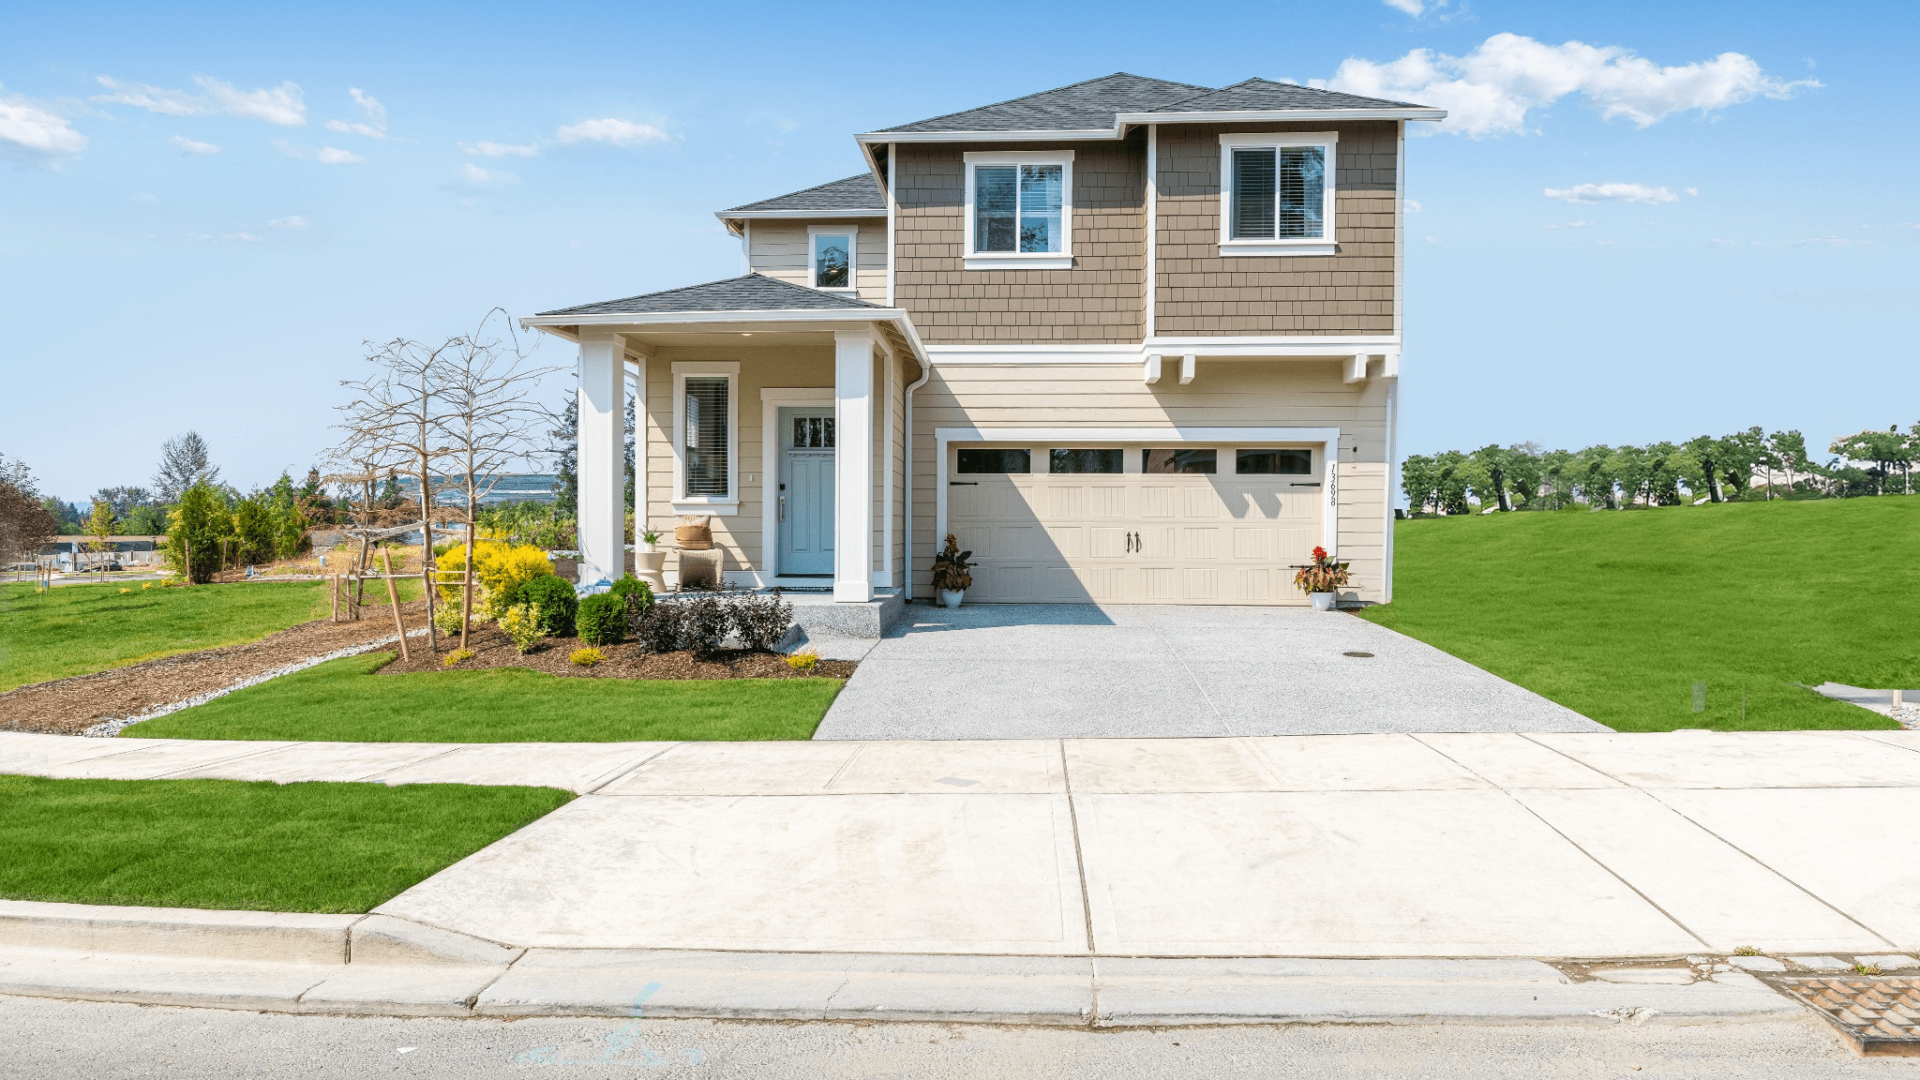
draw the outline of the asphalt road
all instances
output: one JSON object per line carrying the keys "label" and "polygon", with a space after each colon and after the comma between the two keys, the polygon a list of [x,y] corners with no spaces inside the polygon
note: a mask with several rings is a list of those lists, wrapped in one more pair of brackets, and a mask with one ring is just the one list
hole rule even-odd
{"label": "asphalt road", "polygon": [[446,1078],[528,1077],[553,1069],[561,1077],[862,1078],[1020,1077],[1073,1078],[1365,1078],[1438,1077],[1506,1078],[1731,1077],[1755,1078],[1920,1077],[1920,1058],[1861,1060],[1819,1021],[1690,1026],[1272,1027],[1098,1031],[960,1025],[536,1019],[519,1021],[365,1018],[284,1015],[0,997],[0,1077],[103,1080],[122,1077],[265,1078],[417,1077]]}

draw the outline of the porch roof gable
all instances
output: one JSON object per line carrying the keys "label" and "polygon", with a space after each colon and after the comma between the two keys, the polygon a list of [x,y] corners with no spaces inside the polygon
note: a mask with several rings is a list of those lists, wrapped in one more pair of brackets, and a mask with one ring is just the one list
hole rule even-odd
{"label": "porch roof gable", "polygon": [[806,311],[846,311],[852,316],[889,310],[865,301],[801,286],[751,272],[743,276],[657,292],[539,312],[537,317],[680,313],[726,313]]}

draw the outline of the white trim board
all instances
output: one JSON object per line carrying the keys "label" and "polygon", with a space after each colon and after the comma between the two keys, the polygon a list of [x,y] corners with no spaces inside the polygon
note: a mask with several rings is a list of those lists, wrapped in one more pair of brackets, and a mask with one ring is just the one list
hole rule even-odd
{"label": "white trim board", "polygon": [[1448,115],[1444,109],[1409,107],[1388,109],[1346,108],[1226,111],[1208,112],[1133,112],[1117,114],[1112,128],[1002,131],[987,130],[929,131],[875,131],[854,136],[859,144],[908,143],[1005,142],[1116,140],[1125,137],[1127,126],[1152,123],[1165,124],[1243,122],[1321,122],[1355,120],[1443,120]]}
{"label": "white trim board", "polygon": [[1152,338],[1140,345],[928,345],[929,360],[936,366],[983,365],[1050,365],[1097,364],[1138,367],[1152,354],[1193,354],[1202,359],[1298,359],[1345,360],[1360,352],[1380,357],[1399,353],[1398,339],[1382,336],[1319,337],[1180,337]]}
{"label": "white trim board", "polygon": [[[764,576],[779,584],[777,490],[770,495],[767,489],[778,484],[780,442],[778,427],[778,411],[784,407],[818,408],[831,409],[836,405],[833,387],[762,388],[760,395],[762,403],[762,542],[761,562]],[[804,580],[831,585],[832,575],[791,580]]]}
{"label": "white trim board", "polygon": [[1338,557],[1337,456],[1341,433],[1339,428],[1279,425],[1260,427],[1185,427],[1157,426],[1065,428],[984,428],[936,427],[936,538],[947,534],[948,450],[950,444],[972,442],[1043,444],[1184,442],[1257,444],[1270,443],[1302,443],[1320,446],[1322,463],[1323,535],[1321,545]]}

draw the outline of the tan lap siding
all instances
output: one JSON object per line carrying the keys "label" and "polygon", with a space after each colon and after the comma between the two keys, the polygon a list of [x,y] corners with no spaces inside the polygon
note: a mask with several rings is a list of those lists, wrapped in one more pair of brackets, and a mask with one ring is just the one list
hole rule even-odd
{"label": "tan lap siding", "polygon": [[1144,135],[1137,134],[1122,142],[1073,144],[1072,270],[966,270],[965,151],[1049,149],[1042,144],[962,145],[897,144],[895,303],[909,311],[924,341],[934,344],[1051,343],[1138,343],[1144,335],[1145,246]]}
{"label": "tan lap siding", "polygon": [[1386,394],[1384,380],[1344,385],[1338,363],[1325,361],[1201,361],[1194,383],[1145,385],[1136,365],[937,365],[930,381],[915,396],[914,582],[918,595],[927,595],[931,584],[930,561],[943,539],[937,535],[937,493],[943,478],[937,456],[936,429],[963,427],[1251,427],[1286,426],[1340,429],[1338,507],[1340,556],[1351,561],[1361,599],[1383,599],[1382,529],[1385,513]]}
{"label": "tan lap siding", "polygon": [[[771,387],[819,387],[832,392],[834,361],[831,339],[821,345],[760,347],[673,347],[657,349],[647,367],[647,521],[670,545],[676,517],[672,502],[677,461],[672,444],[675,409],[672,364],[677,361],[739,361],[733,420],[738,429],[736,470],[740,499],[737,515],[711,514],[714,543],[726,551],[726,571],[765,569],[763,538],[764,493],[769,479],[764,473],[762,388]],[[677,556],[669,554],[666,569],[677,570]]]}
{"label": "tan lap siding", "polygon": [[858,298],[883,305],[886,297],[886,223],[884,218],[841,219],[823,218],[816,220],[755,220],[752,225],[749,264],[754,272],[802,286],[809,285],[809,228],[857,228],[855,251],[855,282]]}
{"label": "tan lap siding", "polygon": [[[1156,333],[1167,336],[1284,334],[1389,334],[1394,332],[1393,315],[1397,127],[1391,121],[1337,124],[1199,125],[1163,126],[1159,129],[1156,292]],[[1321,131],[1338,131],[1335,174],[1335,238],[1339,246],[1334,256],[1220,257],[1222,132]]]}

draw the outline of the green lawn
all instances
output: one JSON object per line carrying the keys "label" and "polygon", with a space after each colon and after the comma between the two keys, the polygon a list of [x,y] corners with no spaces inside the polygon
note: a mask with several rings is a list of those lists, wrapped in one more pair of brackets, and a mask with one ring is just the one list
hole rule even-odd
{"label": "green lawn", "polygon": [[255,782],[212,780],[115,781],[0,777],[0,897],[21,900],[300,912],[360,913],[570,801],[572,794],[551,788]]}
{"label": "green lawn", "polygon": [[339,659],[126,729],[126,737],[283,740],[468,742],[750,740],[809,739],[844,681],[835,679],[636,680],[555,676],[518,668],[375,675],[396,654],[381,652]]}
{"label": "green lawn", "polygon": [[[1866,687],[1920,686],[1920,498],[1887,497],[1821,501],[1723,504],[1644,511],[1519,513],[1396,522],[1394,603],[1365,610],[1361,617],[1414,636],[1621,731],[1870,728],[1895,726],[1865,710],[1821,698],[1803,687],[1829,680]],[[1706,682],[1706,710],[1693,713],[1694,682]]]}
{"label": "green lawn", "polygon": [[158,657],[257,640],[279,630],[325,615],[325,586],[319,582],[226,584],[178,588],[141,588],[141,581],[123,583],[63,585],[37,595],[30,583],[0,583],[0,692],[22,685],[110,669]]}

